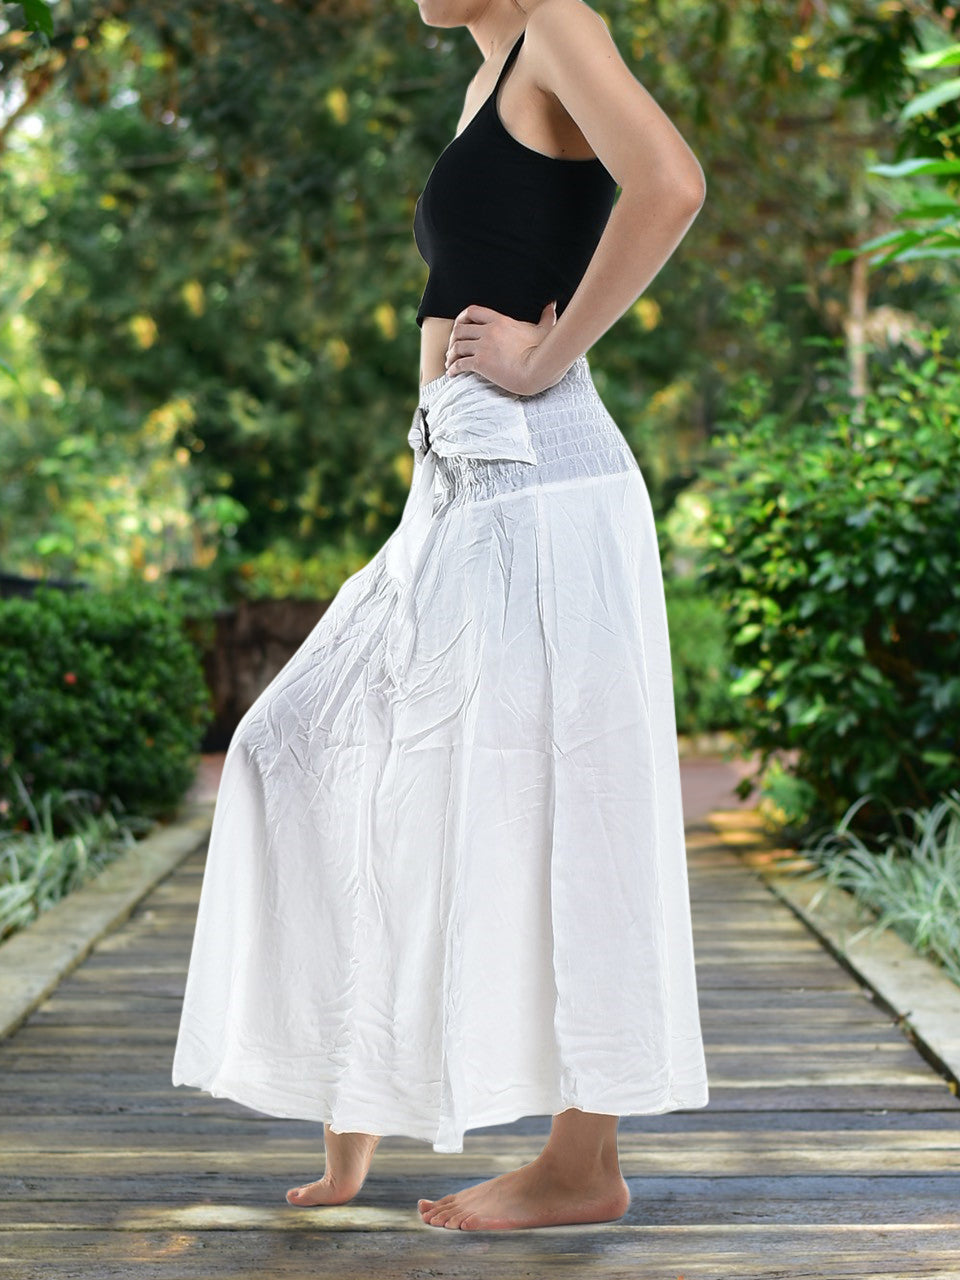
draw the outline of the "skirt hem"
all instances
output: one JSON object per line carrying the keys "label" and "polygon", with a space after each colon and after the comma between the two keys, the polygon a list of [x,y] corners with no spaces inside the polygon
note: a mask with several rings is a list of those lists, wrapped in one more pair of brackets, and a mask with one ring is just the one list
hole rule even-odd
{"label": "skirt hem", "polygon": [[[291,1110],[280,1094],[268,1089],[261,1092],[217,1077],[208,1084],[177,1077],[173,1085],[197,1088],[215,1098],[225,1098],[256,1111],[279,1118],[329,1124],[334,1133],[362,1132],[379,1136],[402,1136],[429,1143],[438,1154],[461,1154],[463,1150],[462,1134],[458,1145],[455,1138],[446,1141],[439,1139],[437,1126],[427,1127],[412,1118],[377,1122],[356,1116],[335,1121],[329,1108],[305,1105]],[[613,1108],[608,1098],[594,1105],[588,1102],[567,1100],[555,1092],[551,1097],[541,1091],[522,1095],[513,1103],[498,1110],[471,1117],[464,1123],[463,1132],[496,1125],[506,1125],[529,1116],[554,1115],[568,1109],[619,1115],[659,1115],[674,1111],[700,1109],[708,1104],[708,1083],[705,1077],[687,1082],[682,1089],[674,1087],[648,1101],[631,1100]]]}

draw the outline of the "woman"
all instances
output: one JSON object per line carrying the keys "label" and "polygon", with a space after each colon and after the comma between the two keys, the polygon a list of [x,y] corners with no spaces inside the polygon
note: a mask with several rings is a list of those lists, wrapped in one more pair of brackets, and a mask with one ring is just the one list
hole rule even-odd
{"label": "woman", "polygon": [[415,473],[400,525],[375,558],[344,584],[310,636],[243,718],[230,744],[213,823],[172,1078],[274,1115],[324,1121],[325,1175],[286,1194],[291,1205],[343,1204],[359,1192],[382,1134],[404,1134],[459,1153],[466,1129],[552,1113],[554,1127],[541,1155],[524,1167],[443,1198],[417,1202],[423,1223],[468,1231],[615,1220],[631,1200],[617,1160],[617,1117],[705,1106],[708,1096],[695,985],[668,641],[655,531],[644,482],[632,453],[594,388],[585,352],[646,288],[683,237],[704,199],[703,171],[681,137],[626,67],[599,16],[579,0],[418,0],[426,24],[467,28],[486,57],[468,93],[459,131],[438,159],[416,206],[415,239],[431,269],[417,317],[422,333],[419,402],[410,431]]}

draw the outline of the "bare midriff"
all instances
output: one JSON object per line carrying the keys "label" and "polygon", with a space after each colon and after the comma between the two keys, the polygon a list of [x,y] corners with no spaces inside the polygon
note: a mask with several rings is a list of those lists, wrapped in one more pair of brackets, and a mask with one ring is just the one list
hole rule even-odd
{"label": "bare midriff", "polygon": [[445,358],[454,322],[452,318],[425,316],[421,328],[420,367],[420,384],[434,380],[446,372]]}

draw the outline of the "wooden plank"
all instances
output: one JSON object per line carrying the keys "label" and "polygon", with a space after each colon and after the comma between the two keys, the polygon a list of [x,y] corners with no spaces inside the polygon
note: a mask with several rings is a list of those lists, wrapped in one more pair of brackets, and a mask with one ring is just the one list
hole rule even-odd
{"label": "wooden plank", "polygon": [[[952,1134],[939,1144],[934,1139],[866,1142],[862,1134],[853,1135],[858,1141],[837,1141],[852,1135],[816,1135],[816,1142],[795,1137],[787,1144],[745,1140],[745,1134],[734,1144],[725,1136],[696,1135],[673,1141],[661,1133],[648,1142],[620,1141],[620,1165],[624,1176],[721,1176],[742,1177],[762,1174],[781,1179],[805,1174],[859,1176],[955,1174],[954,1190],[960,1206],[960,1151]],[[135,1144],[98,1150],[6,1151],[0,1152],[0,1192],[5,1200],[21,1183],[25,1154],[29,1157],[31,1193],[69,1198],[72,1193],[116,1196],[126,1179],[178,1178],[214,1170],[220,1175],[283,1176],[297,1158],[287,1142],[259,1149],[254,1139],[213,1145],[208,1141],[174,1143],[165,1137],[151,1145]],[[462,1155],[440,1155],[426,1143],[400,1150],[382,1145],[376,1156],[377,1176],[410,1174],[455,1178],[489,1178],[535,1160],[542,1146],[541,1138],[502,1135],[469,1138]],[[310,1165],[322,1167],[320,1143],[315,1141],[298,1153],[300,1163],[308,1155]],[[143,1194],[152,1197],[156,1189],[145,1184]]]}
{"label": "wooden plank", "polygon": [[[193,1114],[170,1108],[154,1113],[89,1113],[70,1116],[69,1126],[58,1113],[35,1115],[29,1112],[5,1113],[2,1124],[6,1150],[39,1150],[70,1149],[84,1145],[93,1150],[130,1141],[132,1135],[142,1142],[154,1135],[192,1146],[209,1137],[210,1141],[252,1142],[256,1148],[273,1141],[319,1150],[319,1127],[313,1122],[288,1120],[249,1111],[241,1113],[234,1110],[204,1116],[202,1129]],[[952,1133],[960,1146],[960,1106],[948,1110],[861,1110],[841,1111],[796,1110],[759,1113],[747,1110],[715,1112],[710,1108],[693,1111],[622,1117],[618,1125],[621,1144],[637,1133],[646,1137],[662,1133],[724,1134],[732,1145],[738,1143],[742,1134],[758,1131],[772,1135],[779,1132],[786,1144],[796,1134],[871,1134],[902,1131]],[[472,1129],[467,1135],[468,1142],[499,1134],[531,1134],[545,1140],[551,1126],[550,1116],[529,1116],[509,1124]],[[393,1136],[380,1143],[402,1148],[416,1140]]]}
{"label": "wooden plank", "polygon": [[[945,1086],[901,1088],[890,1086],[873,1088],[741,1089],[714,1089],[709,1106],[714,1113],[749,1111],[760,1114],[802,1108],[814,1111],[848,1111],[857,1105],[864,1110],[890,1108],[912,1111],[942,1112],[952,1099]],[[82,1094],[64,1095],[64,1089],[32,1093],[25,1091],[2,1099],[2,1113],[72,1116],[124,1112],[141,1115],[164,1115],[173,1104],[197,1120],[222,1115],[245,1116],[256,1113],[229,1099],[211,1098],[199,1092],[181,1088],[173,1102],[168,1088],[113,1096],[101,1085]]]}
{"label": "wooden plank", "polygon": [[192,850],[205,841],[211,826],[212,806],[205,803],[183,805],[176,824],[159,828],[123,852],[97,874],[42,912],[26,927],[0,942],[0,1036],[8,1035],[21,1024],[30,1011],[55,989],[62,977],[91,954],[91,948],[130,915],[137,903]]}
{"label": "wooden plank", "polygon": [[[232,1208],[226,1205],[196,1206],[190,1230],[162,1228],[153,1218],[154,1229],[62,1230],[0,1233],[0,1261],[20,1267],[7,1273],[11,1280],[21,1280],[56,1256],[58,1280],[97,1275],[101,1280],[130,1279],[130,1259],[137,1259],[139,1274],[158,1274],[158,1264],[182,1280],[207,1280],[219,1276],[257,1280],[265,1277],[335,1277],[339,1280],[407,1280],[412,1275],[434,1274],[450,1280],[515,1280],[518,1275],[552,1275],[558,1267],[574,1275],[584,1266],[592,1280],[668,1280],[682,1274],[684,1280],[797,1280],[893,1277],[955,1280],[960,1263],[960,1241],[955,1228],[923,1223],[831,1227],[820,1225],[671,1226],[589,1225],[525,1232],[465,1233],[424,1226],[414,1210],[354,1205],[318,1210]],[[202,1237],[215,1231],[206,1249]]]}
{"label": "wooden plank", "polygon": [[[909,1174],[960,1173],[960,1151],[956,1130],[919,1129],[872,1133],[856,1130],[834,1133],[731,1131],[722,1129],[712,1133],[620,1133],[621,1165],[638,1175],[645,1171],[691,1174],[721,1170],[740,1172],[777,1171],[777,1176],[791,1176],[812,1170],[861,1175],[864,1169],[895,1170]],[[27,1155],[33,1176],[58,1175],[58,1159],[65,1175],[85,1170],[110,1174],[140,1157],[146,1169],[157,1170],[167,1162],[174,1169],[223,1156],[230,1166],[290,1159],[293,1152],[320,1158],[324,1149],[318,1124],[313,1133],[270,1134],[219,1130],[197,1134],[197,1125],[192,1128],[160,1129],[153,1133],[116,1134],[110,1143],[101,1131],[95,1152],[90,1149],[90,1133],[66,1127],[60,1139],[50,1129],[41,1140],[28,1134],[6,1139],[0,1155],[0,1172],[14,1179]],[[538,1155],[547,1133],[497,1133],[476,1129],[467,1134],[464,1155],[442,1156],[415,1139],[383,1138],[375,1155],[379,1170],[410,1160],[438,1169],[461,1170],[468,1162],[525,1162]]]}
{"label": "wooden plank", "polygon": [[[956,1199],[956,1178],[940,1176],[915,1178],[885,1177],[883,1198],[877,1196],[875,1179],[848,1177],[798,1177],[787,1180],[725,1177],[707,1178],[628,1177],[633,1200],[620,1225],[651,1226],[754,1224],[813,1224],[817,1225],[943,1223],[946,1206]],[[136,1201],[123,1194],[122,1230],[135,1229],[137,1209],[161,1205],[166,1229],[192,1229],[196,1204],[215,1200],[224,1205],[282,1209],[285,1189],[319,1172],[292,1159],[288,1169],[270,1178],[208,1175],[201,1181],[186,1176],[178,1182],[162,1177],[153,1195],[146,1186]],[[61,1197],[53,1184],[27,1199],[14,1188],[4,1192],[5,1218],[18,1229],[111,1228],[117,1220],[117,1198],[123,1187],[101,1187],[96,1195],[70,1194]],[[466,1170],[455,1178],[420,1172],[413,1177],[389,1175],[376,1166],[355,1205],[391,1205],[399,1209],[412,1208],[421,1194],[435,1196],[467,1185],[485,1173]]]}
{"label": "wooden plank", "polygon": [[769,886],[808,922],[817,932],[857,973],[883,993],[886,1000],[908,1018],[911,1030],[941,1071],[960,1084],[960,988],[945,971],[922,958],[894,931],[888,929],[877,935],[861,933],[864,916],[874,922],[874,913],[866,913],[853,895],[835,887],[820,900],[822,885],[779,876],[771,877]]}
{"label": "wooden plank", "polygon": [[[893,1023],[886,1026],[868,1020],[852,1025],[840,1020],[819,1029],[792,1026],[788,1023],[772,1026],[764,1020],[733,1027],[727,1019],[715,1019],[713,1024],[703,1018],[705,1042],[710,1053],[716,1055],[743,1051],[748,1054],[772,1054],[809,1053],[813,1046],[824,1053],[863,1052],[903,1052],[906,1046],[903,1034]],[[141,1025],[128,1030],[122,1024],[108,1026],[84,1024],[56,1027],[27,1024],[19,1033],[16,1043],[0,1047],[0,1068],[6,1063],[11,1070],[13,1061],[21,1054],[51,1058],[64,1054],[74,1055],[78,1060],[95,1059],[106,1051],[136,1057],[147,1051],[163,1054],[173,1052],[175,1028],[167,1025]]]}
{"label": "wooden plank", "polygon": [[[856,1054],[839,1056],[836,1061],[816,1053],[759,1059],[743,1052],[738,1059],[707,1053],[708,1076],[713,1089],[785,1091],[792,1089],[835,1087],[860,1087],[866,1092],[871,1086],[926,1089],[931,1083],[931,1070],[920,1056],[908,1048],[901,1055],[872,1055],[868,1065],[862,1065]],[[132,1055],[131,1071],[141,1064],[135,1077],[124,1072],[124,1062],[71,1064],[70,1091],[81,1096],[85,1091],[108,1090],[123,1097],[160,1092],[170,1087],[170,1062],[152,1054],[148,1065],[142,1065],[142,1055]],[[64,1073],[54,1058],[35,1062],[22,1054],[24,1065],[17,1071],[0,1074],[0,1095],[6,1098],[55,1094],[64,1090]]]}
{"label": "wooden plank", "polygon": [[[891,1080],[895,1071],[905,1073],[897,1076],[901,1083],[913,1078],[921,1084],[929,1081],[929,1068],[920,1055],[905,1042],[891,1042],[862,1045],[840,1044],[832,1047],[825,1043],[790,1046],[781,1044],[706,1044],[708,1075],[720,1084],[732,1071],[747,1078],[760,1071],[769,1082],[785,1080],[857,1079],[866,1083]],[[134,1042],[110,1046],[89,1045],[74,1054],[73,1068],[79,1075],[99,1078],[117,1071],[129,1076],[142,1066],[145,1054],[151,1057],[153,1074],[167,1074],[172,1055],[172,1045]],[[31,1078],[62,1080],[61,1049],[34,1050],[29,1046],[21,1052],[8,1051],[0,1057],[0,1071],[27,1073]],[[871,1060],[869,1068],[862,1065],[865,1052],[869,1052]],[[104,1064],[105,1055],[109,1056],[109,1068]]]}
{"label": "wooden plank", "polygon": [[277,1118],[170,1082],[170,1069],[202,875],[203,853],[190,856],[57,990],[0,1050],[0,1103],[5,1119],[0,1192],[10,1230],[0,1235],[0,1267],[11,1280],[36,1279],[56,1256],[58,1280],[168,1274],[173,1279],[257,1276],[395,1280],[433,1273],[450,1279],[543,1276],[558,1268],[595,1280],[827,1280],[960,1278],[960,1103],[895,1024],[755,875],[705,831],[690,846],[696,961],[710,1084],[709,1107],[619,1120],[621,1163],[635,1199],[618,1223],[497,1234],[448,1232],[423,1226],[414,1207],[418,1195],[440,1196],[533,1159],[550,1131],[549,1115],[468,1131],[463,1154],[440,1156],[426,1143],[396,1135],[382,1139],[367,1185],[352,1206],[297,1211],[282,1200],[286,1187],[319,1175],[323,1165],[321,1124]]}

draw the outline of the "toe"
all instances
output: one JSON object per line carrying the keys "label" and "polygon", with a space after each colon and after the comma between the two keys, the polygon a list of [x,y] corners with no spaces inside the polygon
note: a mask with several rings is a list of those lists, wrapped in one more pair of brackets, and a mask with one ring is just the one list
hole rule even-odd
{"label": "toe", "polygon": [[452,1195],[436,1200],[425,1199],[418,1201],[418,1208],[423,1215],[428,1218],[442,1210],[449,1208],[453,1199]]}

